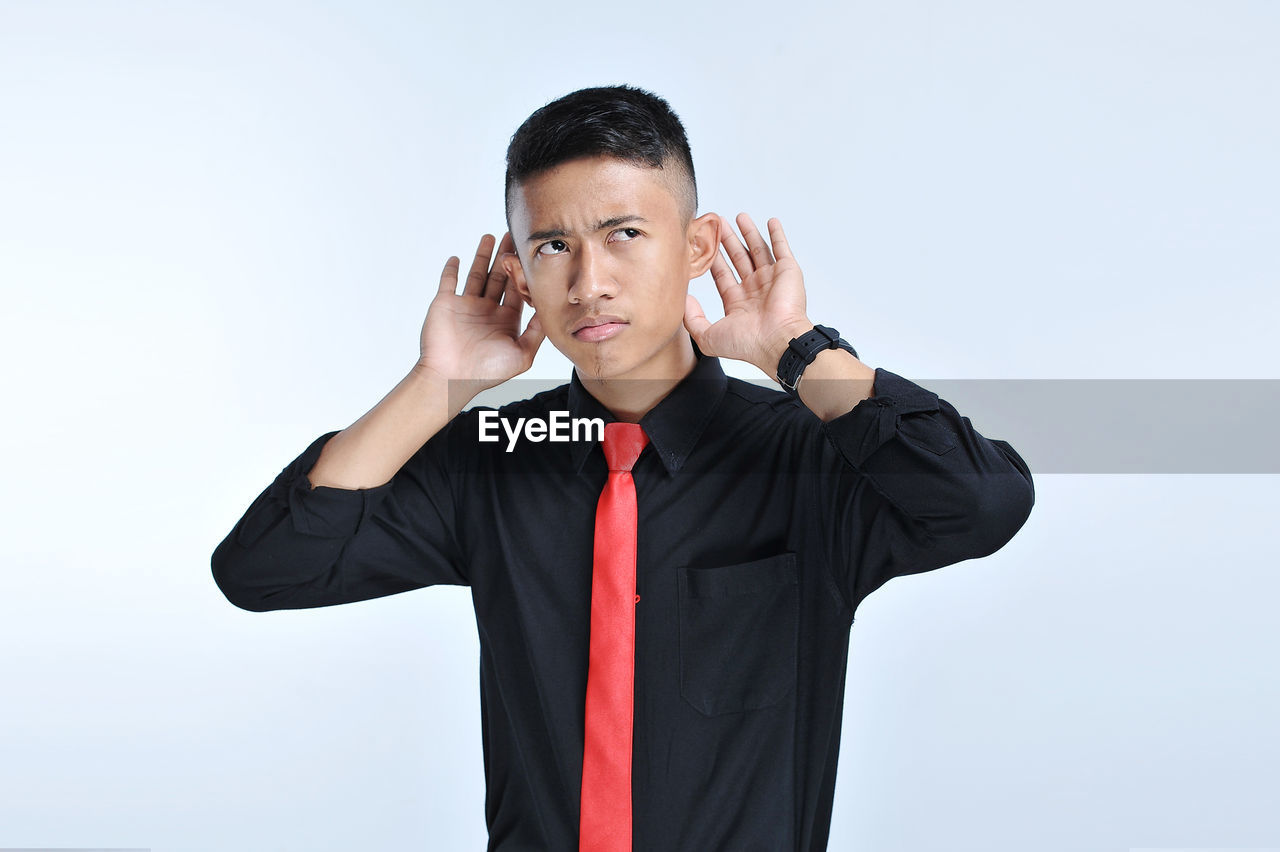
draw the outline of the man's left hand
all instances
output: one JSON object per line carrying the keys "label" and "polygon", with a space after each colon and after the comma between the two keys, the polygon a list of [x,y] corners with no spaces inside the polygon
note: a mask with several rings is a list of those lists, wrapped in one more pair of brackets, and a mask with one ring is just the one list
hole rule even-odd
{"label": "man's left hand", "polygon": [[779,361],[790,340],[812,329],[814,324],[807,317],[803,275],[791,252],[779,219],[769,218],[767,225],[772,243],[772,250],[747,214],[742,213],[736,218],[747,245],[736,236],[727,218],[720,217],[720,240],[732,264],[732,269],[717,249],[711,272],[724,306],[724,318],[711,323],[696,298],[691,294],[687,296],[684,325],[704,355],[727,357],[755,364],[770,377],[775,377]]}

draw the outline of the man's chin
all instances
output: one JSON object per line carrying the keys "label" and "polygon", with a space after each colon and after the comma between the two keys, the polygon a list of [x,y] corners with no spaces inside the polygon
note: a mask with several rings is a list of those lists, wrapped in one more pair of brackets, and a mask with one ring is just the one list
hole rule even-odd
{"label": "man's chin", "polygon": [[560,350],[574,365],[581,380],[604,381],[626,375],[634,366],[627,358],[609,352],[607,347],[596,345],[585,347],[581,344],[566,351]]}
{"label": "man's chin", "polygon": [[601,359],[597,359],[585,364],[582,360],[574,361],[575,367],[581,379],[595,381],[606,381],[618,378],[626,373],[621,364],[607,360],[601,363]]}
{"label": "man's chin", "polygon": [[[605,381],[627,377],[634,379],[637,371],[653,373],[653,368],[663,357],[664,350],[660,345],[654,352],[647,354],[655,344],[651,337],[639,336],[630,339],[625,345],[615,339],[594,343],[586,343],[573,338],[563,341],[563,346],[553,341],[557,349],[574,364],[580,379],[591,381]],[[683,332],[688,340],[682,325],[676,334]]]}

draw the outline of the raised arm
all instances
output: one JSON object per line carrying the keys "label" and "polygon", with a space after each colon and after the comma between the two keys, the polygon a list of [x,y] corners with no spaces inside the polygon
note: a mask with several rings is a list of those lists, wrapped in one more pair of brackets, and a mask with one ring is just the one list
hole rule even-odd
{"label": "raised arm", "polygon": [[905,378],[882,368],[874,369],[873,394],[839,414],[840,398],[850,393],[866,366],[844,350],[828,350],[813,361],[800,385],[801,398],[821,419],[825,441],[817,447],[813,481],[823,511],[829,560],[851,616],[863,599],[893,577],[923,572],[992,554],[1009,542],[1026,521],[1034,504],[1034,484],[1027,464],[1008,442],[986,438],[945,399]]}
{"label": "raised arm", "polygon": [[[1007,543],[1025,522],[1035,501],[1029,466],[1008,443],[985,438],[949,403],[911,381],[881,368],[874,369],[841,348],[821,351],[805,370],[796,389],[801,402],[820,420],[824,440],[815,442],[811,457],[803,460],[825,528],[829,560],[850,618],[861,600],[892,577],[925,571],[992,553]],[[772,378],[789,341],[814,328],[806,313],[803,277],[778,219],[769,219],[769,243],[744,213],[737,220],[745,241],[739,240],[722,218],[720,238],[730,262],[717,255],[711,269],[725,308],[725,317],[712,324],[692,296],[688,297],[685,325],[703,353],[748,360]]]}
{"label": "raised arm", "polygon": [[214,551],[211,567],[216,584],[232,604],[253,611],[326,606],[378,597],[438,583],[468,584],[462,551],[455,535],[456,516],[450,470],[459,449],[449,439],[459,414],[476,394],[528,369],[544,336],[535,314],[522,334],[520,320],[524,303],[508,280],[500,255],[515,248],[508,233],[490,269],[494,238],[486,233],[481,241],[462,294],[457,293],[459,259],[450,256],[420,333],[420,357],[406,377],[372,409],[345,430],[322,435],[278,475]]}

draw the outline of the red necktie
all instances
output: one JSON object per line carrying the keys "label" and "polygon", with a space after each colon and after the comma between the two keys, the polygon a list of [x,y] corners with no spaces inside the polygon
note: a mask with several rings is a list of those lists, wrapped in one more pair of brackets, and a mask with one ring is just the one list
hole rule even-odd
{"label": "red necktie", "polygon": [[598,503],[595,527],[588,678],[586,695],[579,852],[629,852],[632,848],[632,795],[631,784],[634,682],[634,659],[637,507],[632,468],[649,439],[637,423],[610,422],[605,425],[603,447],[609,473]]}

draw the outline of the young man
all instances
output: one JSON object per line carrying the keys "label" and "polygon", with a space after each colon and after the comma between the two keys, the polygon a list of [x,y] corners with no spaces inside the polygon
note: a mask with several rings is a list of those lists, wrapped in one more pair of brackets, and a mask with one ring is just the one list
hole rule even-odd
{"label": "young man", "polygon": [[[420,359],[393,391],[348,429],[319,437],[264,490],[213,555],[213,577],[230,602],[252,611],[323,606],[365,600],[440,583],[470,585],[480,634],[482,718],[490,850],[820,850],[826,848],[836,774],[850,626],[859,603],[886,580],[992,554],[1021,529],[1035,501],[1030,471],[1008,442],[984,438],[946,401],[899,375],[864,364],[833,329],[815,326],[807,314],[802,273],[777,219],[769,220],[767,242],[745,214],[737,217],[745,244],[716,212],[698,216],[693,166],[683,128],[664,100],[636,88],[610,87],[577,91],[536,111],[514,135],[507,155],[508,235],[483,237],[461,293],[455,291],[461,261],[450,256],[422,329]],[[478,392],[525,372],[545,337],[576,366],[567,384],[505,406],[464,408]],[[719,357],[748,361],[795,391],[764,388],[724,375]],[[686,289],[710,268],[726,315],[712,323]],[[547,441],[558,422],[604,422],[604,440]],[[521,333],[523,305],[535,312]]]}

